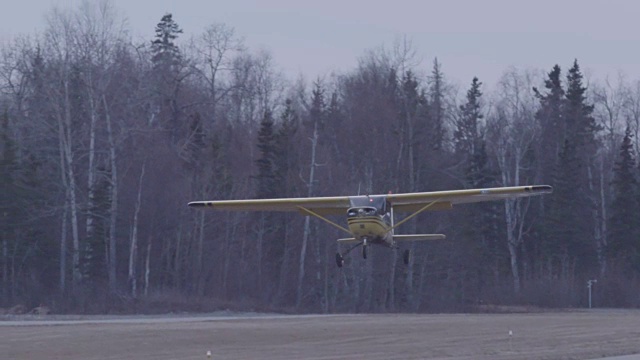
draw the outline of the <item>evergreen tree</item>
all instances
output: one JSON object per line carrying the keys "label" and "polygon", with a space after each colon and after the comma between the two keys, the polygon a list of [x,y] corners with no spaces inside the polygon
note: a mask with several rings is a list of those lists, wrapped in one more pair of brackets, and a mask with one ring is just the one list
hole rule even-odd
{"label": "evergreen tree", "polygon": [[[633,136],[628,125],[619,152],[619,157],[615,164],[612,184],[613,198],[611,205],[611,215],[609,221],[609,253],[615,258],[623,258],[627,266],[632,265],[640,252],[640,225],[637,220],[640,209],[638,202],[638,181],[636,175],[636,162],[632,140]],[[636,264],[636,271],[640,269]]]}
{"label": "evergreen tree", "polygon": [[417,191],[421,172],[424,162],[418,160],[426,153],[429,140],[427,132],[428,110],[427,101],[425,93],[420,90],[419,83],[415,76],[411,71],[407,71],[403,76],[399,89],[399,100],[401,104],[399,108],[399,116],[400,122],[399,126],[401,138],[401,149],[403,149],[403,158],[407,164],[404,171],[408,176],[405,176],[401,179],[409,181],[399,186],[410,191]]}
{"label": "evergreen tree", "polygon": [[178,96],[180,92],[181,84],[185,77],[182,76],[183,68],[183,61],[181,53],[178,47],[174,42],[182,30],[173,19],[170,13],[164,15],[156,27],[156,35],[151,45],[152,56],[151,60],[153,64],[152,84],[157,95],[155,111],[160,112],[160,125],[165,129],[170,131],[171,139],[173,143],[177,142],[181,134],[184,136],[187,130],[185,126],[181,125],[179,121],[180,115],[180,107],[178,104]]}
{"label": "evergreen tree", "polygon": [[564,105],[564,119],[566,124],[565,140],[569,142],[575,150],[575,159],[578,163],[579,174],[572,178],[574,188],[582,193],[572,200],[571,211],[578,216],[581,221],[573,224],[577,233],[575,241],[581,245],[576,247],[574,253],[578,261],[578,265],[583,267],[580,271],[589,271],[589,269],[596,268],[597,260],[594,237],[593,222],[598,220],[596,199],[598,195],[591,191],[596,187],[594,177],[596,169],[593,164],[597,151],[598,144],[596,138],[597,132],[602,129],[595,121],[592,115],[594,106],[586,103],[586,88],[582,83],[583,76],[580,70],[577,59],[567,74],[567,88]]}
{"label": "evergreen tree", "polygon": [[111,204],[109,193],[110,195],[109,173],[103,168],[99,168],[97,173],[98,179],[96,184],[93,204],[93,208],[89,210],[96,220],[92,234],[86,240],[83,245],[82,259],[81,268],[85,284],[93,288],[94,290],[106,284],[107,276],[105,255],[107,250],[106,246],[109,236],[108,232],[109,226],[108,221]]}
{"label": "evergreen tree", "polygon": [[274,129],[274,123],[271,111],[267,109],[260,124],[260,129],[258,133],[258,148],[260,151],[260,157],[255,161],[257,167],[258,173],[255,177],[257,181],[257,198],[274,198],[277,192],[276,185],[275,164],[274,164],[276,152],[276,141]]}
{"label": "evergreen tree", "polygon": [[174,42],[183,31],[173,19],[172,14],[168,13],[162,17],[155,30],[156,33],[155,38],[152,42],[152,60],[154,67],[159,68],[163,71],[169,70],[180,62],[181,58],[181,54],[177,46]]}
{"label": "evergreen tree", "polygon": [[276,132],[274,142],[274,177],[276,184],[280,184],[276,194],[279,197],[293,196],[291,175],[298,161],[295,150],[294,137],[298,129],[298,119],[297,115],[293,109],[291,99],[285,100],[285,108],[281,116],[281,121]]}
{"label": "evergreen tree", "polygon": [[[504,259],[505,255],[498,231],[498,225],[499,213],[498,204],[492,203],[485,203],[461,209],[462,225],[457,228],[462,239],[459,244],[462,256],[459,265],[465,277],[465,283],[469,292],[467,297],[474,293],[477,297],[484,287],[484,280],[490,275],[485,273],[487,268],[486,263],[494,264],[499,259]],[[454,133],[456,155],[461,162],[461,174],[467,188],[486,188],[496,186],[496,179],[495,172],[491,167],[486,149],[486,142],[481,121],[485,117],[482,113],[481,102],[482,93],[480,89],[482,84],[475,76],[467,93],[466,103],[460,106],[460,114]]]}
{"label": "evergreen tree", "polygon": [[429,137],[432,149],[435,150],[442,149],[445,138],[445,109],[444,86],[444,75],[442,72],[440,64],[437,58],[434,61],[433,67],[430,79],[431,84],[430,88],[429,125]]}
{"label": "evergreen tree", "polygon": [[541,183],[547,183],[552,181],[553,171],[557,163],[560,152],[564,143],[564,137],[565,129],[563,112],[564,92],[561,81],[561,70],[559,66],[555,65],[545,81],[546,94],[542,94],[537,88],[533,88],[534,92],[540,103],[540,108],[536,114],[536,119],[540,125],[541,130],[541,134],[536,151],[539,162],[537,179]]}
{"label": "evergreen tree", "polygon": [[339,102],[337,93],[333,91],[327,112],[327,121],[331,130],[328,134],[332,158],[338,162],[344,160],[345,156],[340,152],[339,129],[343,129],[344,123],[343,113]]}
{"label": "evergreen tree", "polygon": [[[18,206],[19,202],[16,180],[16,172],[18,168],[15,145],[9,133],[9,115],[5,112],[0,118],[0,242],[0,246],[6,248],[9,242],[14,241],[14,233],[17,228],[18,222]],[[7,270],[9,258],[2,256],[3,267],[1,270]],[[8,289],[2,289],[5,296],[5,302],[7,299],[7,293]],[[3,276],[7,277],[9,275],[3,271]]]}
{"label": "evergreen tree", "polygon": [[[545,249],[545,258],[553,260],[560,268],[556,268],[564,278],[575,275],[574,271],[579,270],[584,270],[589,262],[593,260],[594,246],[590,236],[590,214],[584,215],[583,209],[589,209],[589,204],[584,193],[578,185],[581,181],[582,164],[579,160],[576,145],[567,138],[560,154],[554,173],[554,195],[551,200],[550,209],[546,215],[546,237],[542,242]],[[572,266],[577,259],[580,269]]]}
{"label": "evergreen tree", "polygon": [[473,77],[470,89],[467,92],[466,99],[466,103],[460,106],[460,115],[456,122],[456,128],[454,132],[454,141],[456,153],[460,156],[469,160],[476,154],[480,141],[479,124],[484,116],[481,111],[480,99],[482,95],[480,88],[482,84],[477,77]]}
{"label": "evergreen tree", "polygon": [[595,106],[586,104],[586,87],[584,87],[582,82],[583,76],[580,70],[577,60],[575,60],[573,65],[567,75],[567,83],[565,115],[566,127],[565,138],[570,137],[576,139],[576,145],[582,150],[587,150],[589,156],[595,153],[595,141],[596,133],[603,128],[597,125],[592,115]]}
{"label": "evergreen tree", "polygon": [[322,129],[324,127],[325,119],[326,104],[325,99],[325,90],[320,80],[319,80],[314,83],[314,87],[312,91],[311,105],[309,111],[309,117],[310,125],[312,128],[318,124],[318,129]]}

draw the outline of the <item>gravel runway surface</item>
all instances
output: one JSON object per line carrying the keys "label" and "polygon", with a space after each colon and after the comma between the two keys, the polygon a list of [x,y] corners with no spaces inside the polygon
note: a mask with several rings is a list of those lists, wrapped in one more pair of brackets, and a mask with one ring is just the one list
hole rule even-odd
{"label": "gravel runway surface", "polygon": [[211,352],[211,359],[495,359],[591,359],[640,353],[640,310],[594,310],[587,311],[549,312],[522,314],[445,314],[315,315],[206,314],[196,316],[66,317],[61,316],[5,318],[0,321],[0,359],[150,359],[207,359],[207,351]]}

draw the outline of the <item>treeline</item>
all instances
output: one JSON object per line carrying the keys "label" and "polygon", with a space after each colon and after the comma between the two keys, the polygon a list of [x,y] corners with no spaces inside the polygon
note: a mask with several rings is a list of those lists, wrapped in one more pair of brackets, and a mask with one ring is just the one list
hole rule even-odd
{"label": "treeline", "polygon": [[[460,96],[435,59],[430,67],[416,64],[410,44],[365,53],[354,70],[313,81],[288,81],[279,73],[268,52],[248,49],[230,26],[214,23],[201,34],[185,35],[171,14],[163,15],[148,42],[134,43],[108,1],[67,11],[51,10],[43,34],[18,38],[1,48],[0,141],[0,307],[48,305],[58,312],[98,312],[236,309],[281,310],[301,312],[472,311],[482,305],[587,306],[587,280],[598,279],[593,289],[595,306],[635,307],[640,305],[640,200],[637,133],[640,129],[640,81],[620,78],[616,83],[587,83],[576,59],[565,72],[557,65],[547,72],[508,70],[489,94],[475,77]],[[446,242],[410,244],[414,256],[406,267],[394,251],[375,247],[366,261],[355,254],[341,270],[335,266],[336,241],[345,235],[318,220],[294,214],[193,211],[185,205],[190,200],[320,196],[424,191],[547,183],[555,188],[554,194],[534,199],[461,206],[451,211],[425,213],[400,228],[405,233],[446,233]]]}

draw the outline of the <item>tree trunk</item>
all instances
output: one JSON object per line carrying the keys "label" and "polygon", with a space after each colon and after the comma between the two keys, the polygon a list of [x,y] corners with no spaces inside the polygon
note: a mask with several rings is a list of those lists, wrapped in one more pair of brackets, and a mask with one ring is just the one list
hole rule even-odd
{"label": "tree trunk", "polygon": [[66,270],[67,248],[67,222],[68,208],[65,206],[63,211],[61,228],[60,249],[59,277],[59,286],[60,294],[64,295],[66,288]]}
{"label": "tree trunk", "polygon": [[[296,308],[299,309],[302,301],[305,270],[305,262],[307,245],[310,234],[310,216],[305,217],[302,245],[300,255],[296,303]],[[311,157],[309,178],[308,187],[308,197],[313,196],[314,183],[315,179],[314,179],[316,163],[316,149],[318,142],[318,126],[317,121],[314,124],[314,129],[313,136],[311,139],[312,144],[311,151]]]}
{"label": "tree trunk", "polygon": [[262,271],[263,249],[263,245],[265,229],[265,216],[264,212],[260,212],[260,218],[258,226],[257,243],[257,264],[256,266],[258,278],[257,291],[258,289],[258,295],[262,298],[263,293],[262,292],[263,288],[262,279]]}
{"label": "tree trunk", "polygon": [[177,234],[176,235],[176,240],[173,267],[173,279],[174,289],[181,289],[182,283],[182,240],[183,238],[182,227],[183,226],[179,225]]}
{"label": "tree trunk", "polygon": [[226,215],[225,238],[225,243],[224,247],[223,252],[227,256],[223,256],[224,260],[223,268],[222,281],[222,295],[223,299],[228,299],[228,276],[230,267],[230,263],[232,251],[231,246],[232,242],[232,238],[235,239],[235,235],[236,223],[235,215],[233,215],[234,219],[233,221],[230,220],[232,215],[228,213]]}
{"label": "tree trunk", "polygon": [[145,263],[144,287],[144,296],[147,297],[148,295],[150,276],[151,269],[150,268],[150,261],[152,245],[152,239],[153,238],[149,237],[147,247]]}
{"label": "tree trunk", "polygon": [[395,279],[396,275],[397,257],[397,252],[395,249],[392,254],[392,259],[389,271],[389,284],[387,294],[387,300],[385,303],[387,307],[387,310],[391,311],[395,311],[396,306],[395,301]]}
{"label": "tree trunk", "polygon": [[283,302],[287,286],[291,279],[288,275],[290,271],[292,251],[289,237],[290,235],[290,217],[285,214],[284,220],[284,234],[283,238],[284,244],[284,249],[282,263],[280,270],[279,278],[278,289],[275,301],[275,304],[280,304]]}
{"label": "tree trunk", "polygon": [[80,265],[80,245],[78,223],[77,194],[77,190],[74,167],[74,155],[72,150],[71,121],[71,109],[69,89],[69,80],[65,78],[63,81],[64,92],[63,97],[62,111],[58,113],[58,132],[61,160],[61,167],[62,175],[67,197],[66,202],[66,206],[71,210],[71,224],[73,248],[72,255],[72,273],[73,285],[78,286],[81,280]]}
{"label": "tree trunk", "polygon": [[604,157],[601,157],[600,168],[600,197],[601,215],[600,219],[601,225],[601,237],[600,241],[598,245],[598,252],[600,268],[600,276],[603,277],[605,276],[607,268],[607,264],[606,249],[608,244],[607,231],[607,223],[608,217],[606,209],[606,204],[604,172]]}
{"label": "tree trunk", "polygon": [[95,101],[94,100],[91,76],[89,73],[89,83],[87,87],[88,93],[90,118],[89,141],[88,167],[87,176],[87,185],[88,193],[85,224],[85,238],[87,239],[85,259],[83,259],[85,269],[91,266],[88,262],[92,261],[96,257],[94,253],[95,249],[91,248],[94,245],[92,240],[95,234],[94,215],[95,186],[96,172],[95,162],[96,144],[96,136],[97,112]]}
{"label": "tree trunk", "polygon": [[4,303],[9,303],[8,292],[9,285],[8,272],[8,245],[6,237],[6,233],[4,237],[3,235],[2,246],[2,275],[3,287],[2,285],[3,292],[2,290],[3,298],[0,300]]}
{"label": "tree trunk", "polygon": [[198,221],[197,225],[198,229],[197,252],[197,268],[196,266],[197,271],[196,275],[197,279],[197,294],[201,297],[204,293],[205,281],[205,277],[203,265],[204,247],[205,215],[205,211],[200,211],[198,215]]}
{"label": "tree trunk", "polygon": [[107,260],[109,288],[112,293],[116,292],[117,283],[116,278],[116,268],[117,264],[116,257],[116,241],[117,239],[116,232],[118,209],[118,189],[119,185],[118,180],[116,150],[116,145],[113,133],[112,123],[108,104],[104,95],[102,98],[105,115],[109,147],[110,175],[110,212],[109,231],[108,254]]}
{"label": "tree trunk", "polygon": [[131,292],[131,296],[136,299],[137,295],[137,259],[138,237],[138,222],[141,205],[142,187],[146,164],[143,162],[139,179],[139,184],[137,197],[135,206],[130,245],[128,277]]}
{"label": "tree trunk", "polygon": [[324,242],[324,258],[322,259],[323,265],[324,280],[323,285],[323,293],[322,310],[325,315],[329,312],[329,248],[326,242]]}

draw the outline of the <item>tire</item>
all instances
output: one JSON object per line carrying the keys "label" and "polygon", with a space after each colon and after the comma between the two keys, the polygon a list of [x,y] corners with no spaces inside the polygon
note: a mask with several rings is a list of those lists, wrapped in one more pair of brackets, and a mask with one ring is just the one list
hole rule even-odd
{"label": "tire", "polygon": [[344,265],[344,260],[343,256],[339,253],[336,253],[336,263],[339,269],[340,268]]}
{"label": "tire", "polygon": [[367,259],[367,246],[365,245],[364,244],[362,252],[363,258],[363,259]]}

